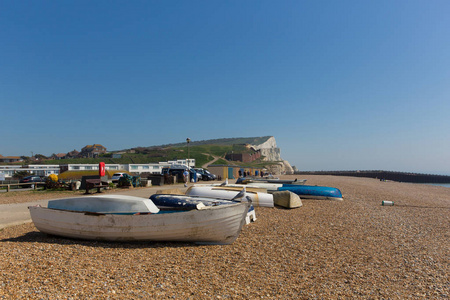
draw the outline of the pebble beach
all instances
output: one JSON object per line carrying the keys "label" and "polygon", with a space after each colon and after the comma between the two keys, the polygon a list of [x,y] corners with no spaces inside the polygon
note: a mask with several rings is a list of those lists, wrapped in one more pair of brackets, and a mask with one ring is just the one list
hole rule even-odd
{"label": "pebble beach", "polygon": [[[344,201],[302,199],[303,206],[297,209],[269,208],[255,207],[257,221],[244,227],[236,241],[230,245],[198,245],[187,243],[116,243],[76,240],[41,234],[32,223],[8,227],[0,230],[0,299],[397,299],[450,299],[450,188],[419,184],[388,182],[367,178],[310,175],[306,176],[281,176],[284,179],[307,179],[308,185],[323,185],[339,188],[344,196]],[[12,197],[0,193],[0,204],[27,202],[19,195]],[[394,206],[381,206],[382,201],[394,201]],[[51,199],[60,197],[47,194]]]}

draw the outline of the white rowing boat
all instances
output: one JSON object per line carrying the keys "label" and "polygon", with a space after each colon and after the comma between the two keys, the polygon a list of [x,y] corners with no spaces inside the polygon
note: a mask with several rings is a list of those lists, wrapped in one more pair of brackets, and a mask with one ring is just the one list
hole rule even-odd
{"label": "white rowing boat", "polygon": [[[60,203],[54,202],[51,206],[60,208],[48,208],[37,206],[30,206],[29,209],[31,217],[37,229],[41,232],[71,238],[111,241],[169,241],[192,242],[203,244],[229,244],[235,241],[245,223],[245,219],[250,206],[250,202],[233,203],[228,205],[212,206],[197,205],[197,208],[184,211],[166,212],[158,210],[157,214],[151,212],[153,203],[150,199],[135,197],[130,198],[126,197],[121,202],[142,202],[147,206],[151,208],[140,212],[107,209],[107,212],[99,212],[94,209],[90,210],[88,205],[83,211],[77,210],[80,204],[66,205],[70,202],[63,198]],[[100,201],[104,203],[101,206],[108,208],[107,204],[109,196],[102,196]],[[112,197],[110,203],[120,202],[116,197]],[[98,202],[95,198],[90,198],[93,202]],[[84,197],[80,199],[88,199],[91,197]],[[95,203],[92,207],[99,206]]]}

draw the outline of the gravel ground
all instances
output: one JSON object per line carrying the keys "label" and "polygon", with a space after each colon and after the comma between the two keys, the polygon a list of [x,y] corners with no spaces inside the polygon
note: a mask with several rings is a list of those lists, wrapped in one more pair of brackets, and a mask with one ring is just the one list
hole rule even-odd
{"label": "gravel ground", "polygon": [[[31,224],[9,227],[0,231],[0,299],[244,299],[450,299],[449,265],[450,251],[450,188],[391,182],[381,182],[375,179],[327,176],[301,176],[308,179],[308,184],[339,187],[344,195],[344,201],[304,200],[301,208],[290,210],[278,208],[256,208],[257,221],[244,227],[238,239],[230,246],[202,246],[186,243],[112,243],[72,240],[42,234]],[[383,200],[395,201],[395,206],[380,206]]]}

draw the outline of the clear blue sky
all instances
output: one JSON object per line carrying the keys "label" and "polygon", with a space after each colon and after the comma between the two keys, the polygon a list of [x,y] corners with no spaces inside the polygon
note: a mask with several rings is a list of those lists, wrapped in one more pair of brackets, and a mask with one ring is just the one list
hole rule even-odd
{"label": "clear blue sky", "polygon": [[183,142],[188,137],[195,140],[273,135],[282,151],[282,157],[302,170],[371,170],[375,169],[450,174],[450,0],[397,1],[156,1],[11,1],[0,1],[0,152],[3,156],[63,153],[95,143],[103,144],[109,150]]}

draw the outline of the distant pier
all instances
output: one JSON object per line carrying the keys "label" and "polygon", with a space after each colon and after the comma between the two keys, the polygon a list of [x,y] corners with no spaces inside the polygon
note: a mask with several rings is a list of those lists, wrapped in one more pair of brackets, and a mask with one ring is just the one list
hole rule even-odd
{"label": "distant pier", "polygon": [[363,177],[374,178],[382,180],[389,180],[401,182],[418,183],[450,183],[450,176],[429,174],[413,173],[407,172],[385,171],[378,170],[368,171],[359,171],[299,171],[295,172],[295,175],[325,175],[342,176]]}

